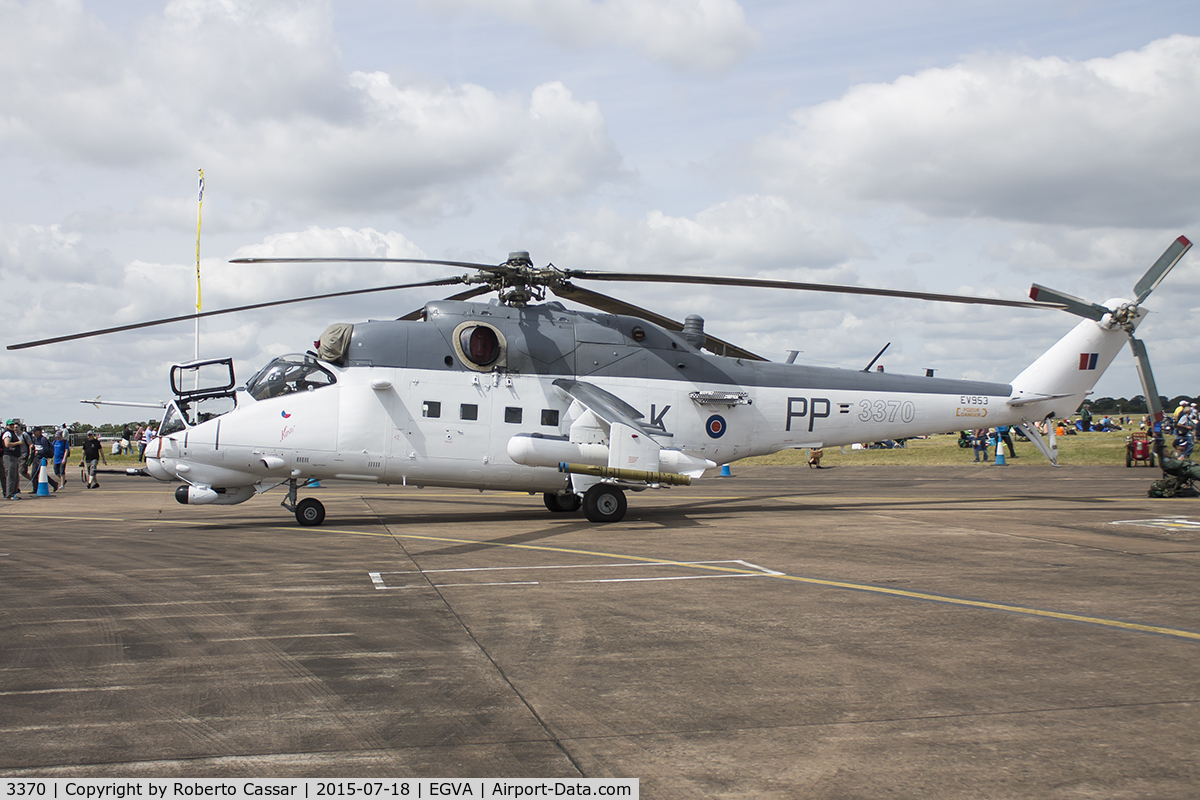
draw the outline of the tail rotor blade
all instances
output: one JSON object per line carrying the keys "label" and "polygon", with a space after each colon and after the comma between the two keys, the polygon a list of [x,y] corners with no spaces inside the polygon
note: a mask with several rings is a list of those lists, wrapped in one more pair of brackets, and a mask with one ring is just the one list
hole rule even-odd
{"label": "tail rotor blade", "polygon": [[1179,236],[1138,282],[1134,288],[1136,295],[1135,305],[1140,305],[1189,249],[1192,243],[1184,236]]}
{"label": "tail rotor blade", "polygon": [[1135,357],[1138,374],[1145,394],[1147,405],[1153,422],[1158,423],[1163,419],[1163,411],[1150,365],[1147,351],[1144,342],[1130,335],[1130,342],[1131,349]]}
{"label": "tail rotor blade", "polygon": [[1038,284],[1033,284],[1030,291],[1030,298],[1036,302],[1043,303],[1057,304],[1070,313],[1086,318],[1098,321],[1111,311],[1101,305],[1089,302],[1077,297],[1042,286]]}

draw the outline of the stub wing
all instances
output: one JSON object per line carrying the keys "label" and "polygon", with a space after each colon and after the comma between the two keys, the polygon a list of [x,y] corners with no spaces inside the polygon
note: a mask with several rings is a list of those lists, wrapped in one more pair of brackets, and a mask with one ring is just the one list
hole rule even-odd
{"label": "stub wing", "polygon": [[[553,381],[557,389],[587,410],[586,419],[577,420],[576,425],[591,429],[597,436],[577,435],[574,425],[570,442],[523,434],[512,437],[508,446],[509,455],[515,462],[530,465],[557,466],[561,464],[600,466],[622,471],[621,478],[629,478],[636,473],[646,476],[661,472],[697,477],[716,466],[715,462],[691,456],[677,449],[663,446],[662,440],[669,440],[670,434],[661,428],[648,426],[641,422],[643,415],[621,398],[593,384],[566,378]],[[651,483],[661,482],[650,477],[638,477]]]}
{"label": "stub wing", "polygon": [[643,415],[632,406],[610,392],[592,384],[572,379],[562,378],[554,381],[553,385],[565,395],[578,402],[607,425],[620,424],[640,432],[650,437],[655,431],[640,423]]}

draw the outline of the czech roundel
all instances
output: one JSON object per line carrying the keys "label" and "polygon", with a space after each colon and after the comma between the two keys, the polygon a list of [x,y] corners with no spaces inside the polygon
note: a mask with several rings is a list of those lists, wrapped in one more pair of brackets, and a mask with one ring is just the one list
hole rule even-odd
{"label": "czech roundel", "polygon": [[714,439],[719,438],[725,433],[727,425],[725,419],[719,415],[713,415],[706,421],[706,430],[709,436]]}
{"label": "czech roundel", "polygon": [[286,419],[290,418],[291,414],[290,414],[285,411],[281,411],[281,414],[282,418]]}

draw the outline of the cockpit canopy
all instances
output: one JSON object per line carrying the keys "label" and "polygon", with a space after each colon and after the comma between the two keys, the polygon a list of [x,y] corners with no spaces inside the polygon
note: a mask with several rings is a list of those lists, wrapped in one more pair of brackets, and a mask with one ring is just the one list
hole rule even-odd
{"label": "cockpit canopy", "polygon": [[246,392],[256,400],[263,400],[286,394],[313,390],[336,383],[336,378],[331,372],[320,365],[314,356],[306,354],[289,354],[274,359],[261,369],[246,382]]}

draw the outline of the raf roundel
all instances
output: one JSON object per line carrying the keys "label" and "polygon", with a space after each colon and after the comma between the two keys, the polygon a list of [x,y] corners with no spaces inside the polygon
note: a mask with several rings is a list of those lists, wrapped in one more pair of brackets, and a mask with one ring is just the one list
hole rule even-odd
{"label": "raf roundel", "polygon": [[706,426],[706,430],[709,436],[714,439],[719,438],[724,435],[727,427],[726,422],[722,416],[714,414],[707,419]]}

